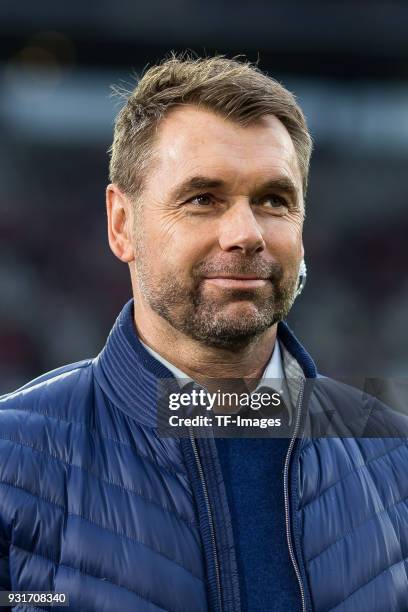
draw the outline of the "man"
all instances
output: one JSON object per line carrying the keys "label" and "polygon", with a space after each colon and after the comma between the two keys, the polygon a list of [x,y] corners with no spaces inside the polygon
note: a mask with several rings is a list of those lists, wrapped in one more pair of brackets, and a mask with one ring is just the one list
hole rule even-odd
{"label": "man", "polygon": [[[291,93],[249,64],[219,57],[199,59],[173,57],[148,70],[129,96],[116,121],[107,194],[108,234],[112,251],[130,270],[134,298],[123,308],[99,357],[54,370],[0,400],[0,586],[7,591],[47,591],[67,594],[71,611],[272,611],[401,612],[408,609],[407,551],[408,543],[405,466],[408,456],[406,441],[399,439],[404,423],[371,398],[317,375],[314,363],[284,322],[302,283],[302,232],[311,142],[303,115]],[[189,397],[216,387],[234,379],[239,390],[278,389],[285,401],[278,407],[279,421],[290,427],[290,437],[273,435],[257,438],[202,435],[188,424],[186,435],[159,436],[159,397],[166,382],[180,392],[188,386]],[[217,405],[211,414],[222,414],[223,406]]]}

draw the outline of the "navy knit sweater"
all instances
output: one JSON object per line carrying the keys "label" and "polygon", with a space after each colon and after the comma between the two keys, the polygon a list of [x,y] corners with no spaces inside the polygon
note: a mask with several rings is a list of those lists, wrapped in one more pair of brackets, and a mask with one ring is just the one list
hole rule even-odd
{"label": "navy knit sweater", "polygon": [[300,592],[296,576],[290,559],[286,537],[283,486],[283,474],[285,458],[289,443],[289,439],[271,438],[215,438],[228,498],[233,528],[237,560],[240,576],[240,587],[243,612],[297,612],[301,610]]}

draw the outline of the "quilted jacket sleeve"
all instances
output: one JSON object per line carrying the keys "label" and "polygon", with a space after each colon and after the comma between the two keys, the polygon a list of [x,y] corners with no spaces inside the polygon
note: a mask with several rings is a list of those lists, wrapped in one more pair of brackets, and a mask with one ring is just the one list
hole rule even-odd
{"label": "quilted jacket sleeve", "polygon": [[10,590],[9,560],[8,551],[8,546],[5,542],[0,540],[0,590]]}
{"label": "quilted jacket sleeve", "polygon": [[[1,409],[1,401],[0,404],[0,590],[10,590],[9,553],[11,526],[6,510],[7,502],[7,493],[8,489],[4,481],[3,468],[7,460],[7,455],[4,451],[3,437],[5,436],[4,413]],[[1,610],[6,609],[1,606]]]}
{"label": "quilted jacket sleeve", "polygon": [[[5,515],[4,508],[4,488],[0,479],[0,591],[7,591],[12,590],[11,588],[9,564],[9,553],[10,531],[11,527]],[[1,611],[10,611],[12,607],[0,607]],[[0,447],[0,462],[4,461],[2,450]]]}
{"label": "quilted jacket sleeve", "polygon": [[[0,539],[0,591],[5,591],[11,590],[10,581],[9,565],[9,561],[8,544],[4,541]],[[7,612],[11,611],[13,609],[10,607],[1,607],[1,610]]]}

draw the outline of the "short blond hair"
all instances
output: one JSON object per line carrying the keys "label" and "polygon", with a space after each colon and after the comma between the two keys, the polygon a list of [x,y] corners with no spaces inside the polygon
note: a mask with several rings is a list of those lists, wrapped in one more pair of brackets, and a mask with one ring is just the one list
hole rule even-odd
{"label": "short blond hair", "polygon": [[121,91],[126,101],[116,118],[113,143],[109,150],[110,156],[110,180],[118,185],[124,193],[137,199],[142,192],[158,126],[169,110],[177,106],[189,104],[211,111],[245,126],[268,114],[276,116],[288,130],[294,145],[302,178],[304,195],[307,187],[312,142],[304,115],[293,94],[275,80],[259,70],[257,66],[248,61],[235,58],[229,59],[219,55],[213,57],[195,58],[185,53],[180,55],[172,53],[170,57],[145,71],[133,91]]}

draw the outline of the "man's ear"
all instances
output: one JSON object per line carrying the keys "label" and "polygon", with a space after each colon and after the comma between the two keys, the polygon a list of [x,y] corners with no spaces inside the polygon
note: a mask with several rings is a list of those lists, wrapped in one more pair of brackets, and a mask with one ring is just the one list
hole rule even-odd
{"label": "man's ear", "polygon": [[123,194],[116,184],[109,184],[106,189],[106,204],[108,224],[108,238],[110,247],[114,254],[122,261],[128,263],[134,260],[134,250],[132,238],[133,210],[133,205],[127,196]]}

